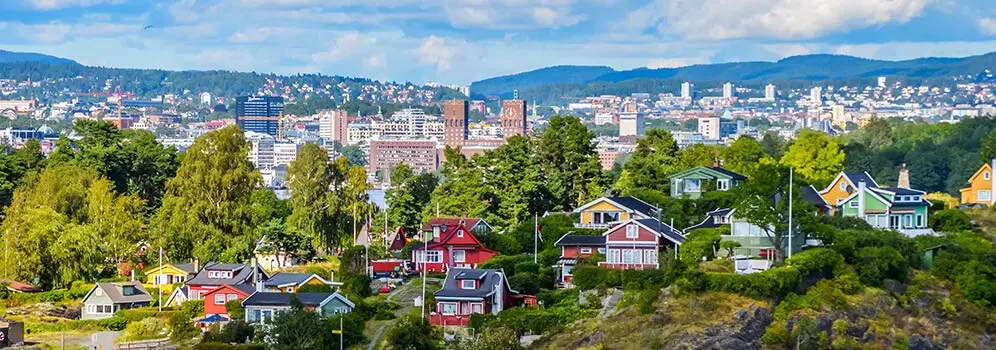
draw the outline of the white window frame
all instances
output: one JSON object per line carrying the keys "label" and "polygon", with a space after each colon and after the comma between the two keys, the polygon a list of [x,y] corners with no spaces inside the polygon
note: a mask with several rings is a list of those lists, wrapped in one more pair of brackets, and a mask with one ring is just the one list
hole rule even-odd
{"label": "white window frame", "polygon": [[[460,280],[460,289],[472,289],[470,290],[476,289],[476,281],[471,279],[462,279],[464,280]],[[470,282],[469,284],[466,282]]]}
{"label": "white window frame", "polygon": [[621,253],[620,249],[609,249],[608,251],[606,263],[617,264],[621,262]]}
{"label": "white window frame", "polygon": [[912,227],[913,221],[913,216],[908,214],[907,215],[903,215],[903,226],[904,228],[908,228]]}
{"label": "white window frame", "polygon": [[226,297],[227,301],[238,300],[238,295],[236,294],[227,294]]}
{"label": "white window frame", "polygon": [[94,294],[97,296],[103,296],[103,292],[101,288],[99,287],[98,286],[95,290]]}
{"label": "white window frame", "polygon": [[[439,313],[443,315],[457,315],[458,303],[452,302],[440,302],[439,305]],[[452,311],[451,312],[447,312],[447,307],[452,307]]]}
{"label": "white window frame", "polygon": [[644,250],[644,255],[643,260],[644,258],[644,264],[654,264],[657,260],[657,251],[653,249],[646,249],[648,250]]}
{"label": "white window frame", "polygon": [[592,252],[591,248],[589,247],[585,247],[580,249],[581,254],[591,254]]}
{"label": "white window frame", "polygon": [[[991,190],[978,190],[977,197],[978,201],[991,201],[992,199],[992,194]],[[985,196],[982,195],[985,194]]]}
{"label": "white window frame", "polygon": [[639,238],[639,229],[638,225],[634,224],[628,224],[626,227],[626,238],[629,239],[634,239]]}
{"label": "white window frame", "polygon": [[989,180],[991,179],[991,175],[990,172],[984,172],[984,178],[985,180]]}
{"label": "white window frame", "polygon": [[729,180],[725,179],[720,179],[716,181],[717,186],[717,190],[719,190],[724,191],[729,189]]}
{"label": "white window frame", "polygon": [[847,183],[842,181],[839,185],[839,190],[844,191],[848,190],[847,189]]}
{"label": "white window frame", "polygon": [[474,314],[483,314],[483,303],[472,303],[471,306],[471,313]]}
{"label": "white window frame", "polygon": [[642,264],[642,253],[643,255],[642,249],[626,249],[622,250],[621,257],[621,264],[630,264],[634,265],[638,264]]}
{"label": "white window frame", "polygon": [[442,251],[438,250],[421,250],[417,252],[418,262],[420,263],[442,263]]}
{"label": "white window frame", "polygon": [[457,237],[464,237],[464,230],[462,229],[458,229],[457,232]]}
{"label": "white window frame", "polygon": [[859,206],[859,202],[856,200],[851,200],[853,201],[849,202],[849,207],[854,208],[860,207]]}
{"label": "white window frame", "polygon": [[215,305],[224,305],[226,302],[226,297],[224,294],[218,293],[214,295],[215,302],[214,300]]}
{"label": "white window frame", "polygon": [[453,259],[455,263],[462,263],[466,261],[466,251],[464,250],[454,250],[453,253]]}

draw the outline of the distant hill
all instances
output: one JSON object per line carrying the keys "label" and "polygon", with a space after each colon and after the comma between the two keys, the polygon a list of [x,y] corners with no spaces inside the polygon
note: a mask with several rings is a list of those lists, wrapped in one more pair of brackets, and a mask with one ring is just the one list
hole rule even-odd
{"label": "distant hill", "polygon": [[23,62],[35,62],[51,64],[79,64],[72,60],[48,55],[37,53],[33,53],[13,52],[4,50],[0,50],[0,63]]}
{"label": "distant hill", "polygon": [[603,66],[553,66],[532,71],[482,80],[471,84],[471,92],[475,95],[490,95],[510,93],[516,90],[522,91],[540,85],[555,83],[586,82],[614,71],[611,67]]}
{"label": "distant hill", "polygon": [[[615,83],[636,79],[676,79],[698,81],[760,82],[794,80],[814,81],[884,76],[921,79],[926,79],[978,74],[986,69],[996,69],[996,52],[982,55],[959,58],[922,58],[900,61],[875,60],[843,55],[818,54],[789,57],[775,62],[741,62],[695,65],[683,67],[654,69],[642,68],[618,72],[606,67],[558,66],[476,82],[472,84],[472,92],[484,94],[507,94],[516,89],[523,90],[547,84],[582,83],[602,82]],[[604,72],[596,76],[591,76],[598,71]]]}

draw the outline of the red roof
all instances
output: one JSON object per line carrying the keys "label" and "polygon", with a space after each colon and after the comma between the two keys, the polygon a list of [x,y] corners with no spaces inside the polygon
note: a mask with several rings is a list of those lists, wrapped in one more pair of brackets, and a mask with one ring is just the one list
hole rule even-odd
{"label": "red roof", "polygon": [[0,280],[0,283],[6,284],[8,290],[19,292],[29,292],[27,293],[36,292],[40,292],[41,290],[40,288],[23,283],[17,281],[11,280]]}
{"label": "red roof", "polygon": [[485,247],[467,227],[458,223],[454,225],[447,225],[447,230],[441,233],[441,235],[438,240],[418,248],[416,250],[428,249],[430,248],[447,245],[462,245],[459,243],[451,244],[450,241],[457,237],[457,231],[462,228],[464,231],[464,238],[468,238],[483,251],[491,252],[497,254],[497,251],[492,250]]}

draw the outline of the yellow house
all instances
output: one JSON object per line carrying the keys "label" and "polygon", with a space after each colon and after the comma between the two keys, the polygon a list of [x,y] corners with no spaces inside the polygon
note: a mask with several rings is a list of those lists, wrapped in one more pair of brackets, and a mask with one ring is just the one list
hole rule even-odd
{"label": "yellow house", "polygon": [[574,226],[581,228],[608,228],[610,223],[626,221],[634,218],[636,219],[655,218],[659,209],[637,198],[628,197],[602,197],[586,204],[574,210],[575,213],[580,213],[580,222]]}
{"label": "yellow house", "polygon": [[278,272],[263,282],[264,291],[269,292],[285,292],[296,293],[302,286],[309,285],[326,285],[332,287],[340,286],[343,283],[328,281],[324,279],[316,274]]}
{"label": "yellow house", "polygon": [[154,267],[145,271],[146,279],[144,286],[152,288],[159,288],[168,293],[172,291],[172,287],[174,283],[181,283],[185,282],[197,272],[195,264],[165,264],[163,265]]}
{"label": "yellow house", "polygon": [[972,175],[969,180],[970,187],[960,189],[961,199],[961,204],[970,204],[968,203],[990,205],[994,205],[993,190],[993,170],[992,165],[987,163],[982,165],[979,170]]}
{"label": "yellow house", "polygon": [[860,182],[864,182],[866,187],[871,188],[878,188],[879,186],[875,181],[867,172],[853,173],[847,173],[841,172],[828,186],[819,193],[826,203],[835,208],[839,206],[842,202],[853,194],[858,188]]}

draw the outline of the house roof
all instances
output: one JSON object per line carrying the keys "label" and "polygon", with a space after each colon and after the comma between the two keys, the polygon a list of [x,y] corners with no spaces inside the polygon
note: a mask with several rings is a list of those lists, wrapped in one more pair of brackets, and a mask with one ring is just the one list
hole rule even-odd
{"label": "house roof", "polygon": [[[126,303],[147,302],[151,302],[152,298],[140,282],[114,282],[112,283],[97,283],[84,299],[84,300],[88,299],[93,292],[98,288],[102,290],[104,295],[114,303]],[[135,294],[125,295],[121,292],[124,286],[130,286],[135,288]]]}
{"label": "house roof", "polygon": [[989,162],[985,163],[969,178],[968,182],[970,183],[974,182],[977,177],[981,175],[984,171],[988,170],[991,171],[991,166]]}
{"label": "house roof", "polygon": [[243,301],[243,306],[290,306],[291,297],[298,298],[296,299],[306,306],[316,307],[324,304],[333,299],[339,299],[351,307],[356,306],[344,296],[338,293],[294,293],[272,292],[255,292]]}
{"label": "house roof", "polygon": [[[496,292],[496,286],[500,284],[509,289],[513,294],[517,294],[517,291],[511,290],[504,273],[502,269],[469,269],[455,268],[449,270],[442,289],[434,294],[438,298],[482,298],[490,296]],[[459,283],[459,279],[474,279],[480,281],[480,288],[472,289],[461,289]],[[474,277],[481,275],[483,277],[476,278]]]}
{"label": "house roof", "polygon": [[697,229],[715,228],[727,224],[716,223],[714,218],[717,216],[722,216],[724,217],[730,215],[734,210],[730,208],[721,208],[706,213],[707,215],[705,219],[701,222],[697,224],[688,227],[683,230],[684,233],[688,233]]}
{"label": "house roof", "polygon": [[863,181],[866,183],[866,187],[873,188],[877,188],[878,186],[877,182],[866,172],[852,172],[850,173],[840,172],[834,180],[829,183],[825,189],[818,192],[822,194],[829,192],[838,183],[841,178],[843,178],[853,190],[857,190],[859,182]]}
{"label": "house roof", "polygon": [[480,218],[471,218],[467,217],[463,218],[437,217],[436,218],[432,218],[426,223],[422,226],[421,231],[432,231],[433,226],[441,226],[445,225],[448,229],[451,226],[459,225],[462,221],[469,229],[473,229],[477,225],[484,220]]}
{"label": "house roof", "polygon": [[186,300],[189,292],[189,287],[183,286],[173,290],[169,297],[164,305],[167,306],[172,305],[175,299]]}
{"label": "house roof", "polygon": [[[245,264],[211,263],[207,263],[195,276],[186,282],[186,284],[201,285],[219,285],[226,284],[233,285],[243,283],[251,279],[253,271],[252,266]],[[211,270],[216,270],[233,271],[233,278],[209,278],[207,272]],[[269,275],[262,268],[258,268],[260,273],[264,279],[268,279]]]}
{"label": "house roof", "polygon": [[325,280],[315,274],[301,273],[293,273],[279,272],[269,277],[264,283],[264,286],[269,287],[280,287],[292,285],[299,285],[307,281],[312,278],[317,278],[322,282],[327,284]]}
{"label": "house roof", "polygon": [[587,236],[579,235],[565,234],[559,239],[555,242],[555,246],[605,246],[605,239],[602,235],[596,236]]}
{"label": "house roof", "polygon": [[496,252],[484,246],[476,236],[464,225],[451,225],[447,226],[447,230],[441,233],[441,237],[437,240],[429,243],[417,246],[414,250],[419,250],[431,248],[433,247],[447,245],[451,239],[457,236],[457,232],[461,229],[463,229],[465,235],[470,237],[483,251]]}
{"label": "house roof", "polygon": [[657,211],[659,209],[635,197],[625,196],[618,197],[602,197],[592,201],[574,210],[576,214],[603,201],[608,202],[622,209],[626,209],[640,213],[646,216],[653,216]]}
{"label": "house roof", "polygon": [[674,242],[680,244],[687,240],[681,232],[667,224],[663,223],[655,218],[650,218],[646,219],[638,219],[634,220],[646,228]]}
{"label": "house roof", "polygon": [[187,263],[189,264],[178,264],[172,265],[179,269],[186,271],[191,274],[196,274],[197,272],[195,268],[195,265],[191,263]]}
{"label": "house roof", "polygon": [[5,284],[7,289],[12,291],[21,292],[26,292],[30,293],[43,291],[40,288],[24,283],[13,280],[0,280],[0,283]]}
{"label": "house roof", "polygon": [[923,191],[913,189],[892,187],[894,188],[880,188],[880,190],[891,192],[896,195],[922,195],[926,193]]}
{"label": "house roof", "polygon": [[807,202],[815,206],[827,208],[830,206],[814,187],[810,185],[811,186],[802,187],[803,199]]}
{"label": "house roof", "polygon": [[242,292],[248,295],[252,294],[256,291],[254,286],[250,284],[244,284],[228,285],[226,284],[212,290],[203,295],[209,295],[221,290],[222,288],[227,286]]}
{"label": "house roof", "polygon": [[681,178],[685,178],[687,175],[698,172],[704,172],[708,174],[708,176],[715,178],[726,178],[734,180],[747,180],[747,177],[743,175],[721,167],[709,166],[698,166],[679,172],[668,177],[670,179]]}

